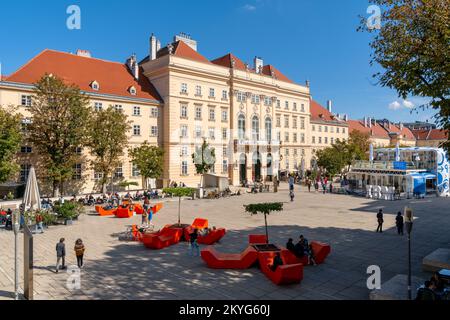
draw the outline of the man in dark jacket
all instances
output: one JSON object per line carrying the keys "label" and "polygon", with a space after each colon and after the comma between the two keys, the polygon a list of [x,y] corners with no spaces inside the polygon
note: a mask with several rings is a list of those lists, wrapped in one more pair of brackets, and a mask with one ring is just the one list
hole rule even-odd
{"label": "man in dark jacket", "polygon": [[[61,269],[65,269],[65,255],[66,257],[65,242],[64,244],[65,239],[63,238],[61,238],[59,242],[56,246],[57,261],[56,266],[56,273],[58,273],[61,265]],[[62,261],[62,265],[61,263]]]}
{"label": "man in dark jacket", "polygon": [[278,267],[278,266],[282,266],[284,264],[280,254],[281,253],[277,252],[276,255],[273,260],[273,264],[270,267],[270,268],[274,273]]}
{"label": "man in dark jacket", "polygon": [[382,232],[382,227],[384,222],[383,215],[383,211],[384,210],[380,209],[377,215],[378,226],[376,232],[378,232],[382,233],[383,231]]}
{"label": "man in dark jacket", "polygon": [[400,235],[404,235],[404,230],[403,232],[404,226],[404,219],[401,212],[398,212],[396,219],[396,224],[399,236]]}
{"label": "man in dark jacket", "polygon": [[429,281],[426,281],[425,283],[425,287],[424,288],[420,288],[417,295],[416,300],[425,301],[429,301],[438,300],[434,291],[436,288],[433,282]]}

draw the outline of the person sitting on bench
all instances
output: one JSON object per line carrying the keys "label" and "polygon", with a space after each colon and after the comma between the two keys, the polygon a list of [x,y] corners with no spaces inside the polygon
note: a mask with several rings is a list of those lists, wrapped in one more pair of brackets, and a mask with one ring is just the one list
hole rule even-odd
{"label": "person sitting on bench", "polygon": [[271,266],[269,266],[272,271],[275,272],[278,267],[278,266],[282,266],[284,264],[282,260],[281,256],[279,252],[277,252],[275,258],[274,256],[273,262]]}
{"label": "person sitting on bench", "polygon": [[308,240],[302,235],[301,234],[299,242],[303,247],[304,253],[308,255],[308,263],[311,265],[317,265],[317,264],[314,257],[312,248],[309,244]]}
{"label": "person sitting on bench", "polygon": [[295,245],[293,243],[293,239],[291,238],[289,238],[288,243],[287,241],[286,247],[291,253],[295,254],[296,252]]}

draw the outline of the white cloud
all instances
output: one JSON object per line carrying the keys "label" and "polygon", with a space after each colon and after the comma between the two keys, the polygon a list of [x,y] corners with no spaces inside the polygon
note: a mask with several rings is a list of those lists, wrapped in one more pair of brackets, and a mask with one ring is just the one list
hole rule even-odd
{"label": "white cloud", "polygon": [[394,110],[398,110],[402,108],[402,105],[397,101],[395,101],[390,104],[389,105],[389,109]]}
{"label": "white cloud", "polygon": [[403,106],[406,108],[411,109],[415,107],[415,104],[413,102],[406,100],[403,101]]}
{"label": "white cloud", "polygon": [[243,9],[247,11],[255,11],[257,9],[256,6],[249,4],[247,4],[243,6]]}

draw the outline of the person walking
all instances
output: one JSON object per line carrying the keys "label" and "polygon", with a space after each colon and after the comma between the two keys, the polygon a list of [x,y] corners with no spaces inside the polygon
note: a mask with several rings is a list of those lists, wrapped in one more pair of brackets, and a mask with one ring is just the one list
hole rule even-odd
{"label": "person walking", "polygon": [[201,255],[200,254],[198,242],[198,229],[194,229],[194,230],[190,235],[190,248],[189,255],[192,256],[194,255],[194,251],[195,251],[197,256]]}
{"label": "person walking", "polygon": [[377,220],[378,224],[377,231],[375,232],[379,232],[382,233],[383,231],[382,232],[382,227],[384,222],[383,215],[383,211],[384,210],[380,209],[377,215]]}
{"label": "person walking", "polygon": [[148,209],[144,204],[143,212],[141,218],[141,224],[147,226],[148,226]]}
{"label": "person walking", "polygon": [[79,240],[76,240],[74,249],[77,260],[77,264],[80,269],[83,267],[83,260],[85,249],[85,247],[82,240],[81,239],[77,239]]}
{"label": "person walking", "polygon": [[35,226],[35,233],[38,233],[39,230],[41,230],[41,233],[44,233],[43,222],[43,216],[38,212],[35,217],[35,221],[36,225]]}
{"label": "person walking", "polygon": [[295,197],[294,191],[292,190],[290,190],[290,198],[291,202],[293,202]]}
{"label": "person walking", "polygon": [[311,191],[311,187],[312,183],[310,179],[308,178],[306,182],[308,189],[309,194]]}
{"label": "person walking", "polygon": [[330,181],[329,188],[329,193],[332,194],[333,192],[333,185],[332,181]]}
{"label": "person walking", "polygon": [[399,235],[404,235],[404,219],[401,212],[398,212],[397,216],[396,217],[396,223],[398,234]]}
{"label": "person walking", "polygon": [[293,175],[290,175],[289,178],[289,189],[290,191],[294,191],[294,188],[295,180]]}
{"label": "person walking", "polygon": [[65,258],[66,254],[65,245],[65,239],[63,238],[61,238],[59,242],[59,243],[56,244],[56,250],[57,258],[56,269],[56,273],[58,273],[60,269],[65,269]]}

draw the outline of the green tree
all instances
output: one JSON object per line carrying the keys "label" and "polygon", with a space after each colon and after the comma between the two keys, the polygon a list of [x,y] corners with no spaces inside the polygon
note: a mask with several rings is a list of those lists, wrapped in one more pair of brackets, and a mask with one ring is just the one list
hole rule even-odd
{"label": "green tree", "polygon": [[196,190],[192,188],[184,188],[179,187],[175,188],[167,188],[163,189],[163,193],[164,193],[171,196],[177,197],[179,198],[178,215],[178,226],[181,226],[181,198],[184,197],[188,197],[193,196]]}
{"label": "green tree", "polygon": [[99,184],[103,193],[106,193],[106,185],[109,177],[111,177],[115,168],[119,167],[123,156],[128,144],[128,140],[127,133],[130,128],[130,124],[127,120],[127,115],[111,106],[106,109],[97,110],[93,112],[89,122],[88,133],[88,147],[92,156],[91,165],[94,171],[102,174]]}
{"label": "green tree", "polygon": [[144,183],[144,187],[147,188],[146,183],[147,179],[156,179],[161,177],[163,172],[164,154],[164,149],[154,146],[150,146],[147,141],[139,147],[129,150],[129,153],[132,159],[132,161],[137,167],[140,173],[143,178]]}
{"label": "green tree", "polygon": [[28,139],[37,150],[40,155],[40,159],[46,172],[46,177],[51,181],[53,190],[53,196],[57,196],[61,193],[64,182],[72,177],[74,165],[80,160],[76,150],[83,145],[86,139],[87,125],[90,113],[89,102],[88,97],[81,93],[80,89],[74,85],[66,85],[63,80],[55,76],[46,74],[35,84],[33,100],[29,110],[32,120],[28,133]]}
{"label": "green tree", "polygon": [[265,223],[265,227],[267,244],[269,244],[268,226],[267,219],[267,215],[270,215],[271,212],[275,212],[276,211],[278,212],[283,210],[283,203],[262,203],[260,204],[256,204],[244,205],[245,211],[251,213],[251,215],[256,215],[260,213],[264,214]]}
{"label": "green tree", "polygon": [[196,147],[195,151],[192,155],[193,162],[195,165],[196,173],[201,175],[201,182],[200,184],[203,188],[203,175],[209,172],[214,166],[216,161],[215,150],[214,148],[210,147],[209,143],[204,139],[202,144],[200,147]]}
{"label": "green tree", "polygon": [[[450,8],[450,1],[443,0],[369,0],[374,4],[380,6],[383,12],[381,18],[382,25],[379,30],[370,28],[363,18],[359,30],[367,30],[375,35],[370,45],[373,50],[371,64],[379,64],[385,72],[378,72],[373,76],[379,80],[380,85],[395,89],[401,97],[405,99],[409,96],[417,96],[431,99],[430,103],[423,105],[423,109],[430,106],[438,111],[437,118],[444,129],[450,129]],[[450,143],[448,140],[445,145],[449,149]]]}
{"label": "green tree", "polygon": [[331,146],[316,152],[318,166],[323,169],[332,177],[341,172],[345,165],[344,153],[337,152],[337,149],[333,146]]}
{"label": "green tree", "polygon": [[15,156],[19,149],[22,140],[21,125],[21,118],[19,114],[14,114],[11,108],[6,109],[2,107],[0,109],[0,183],[3,183],[7,181],[17,172],[19,168],[17,164],[14,160]]}

